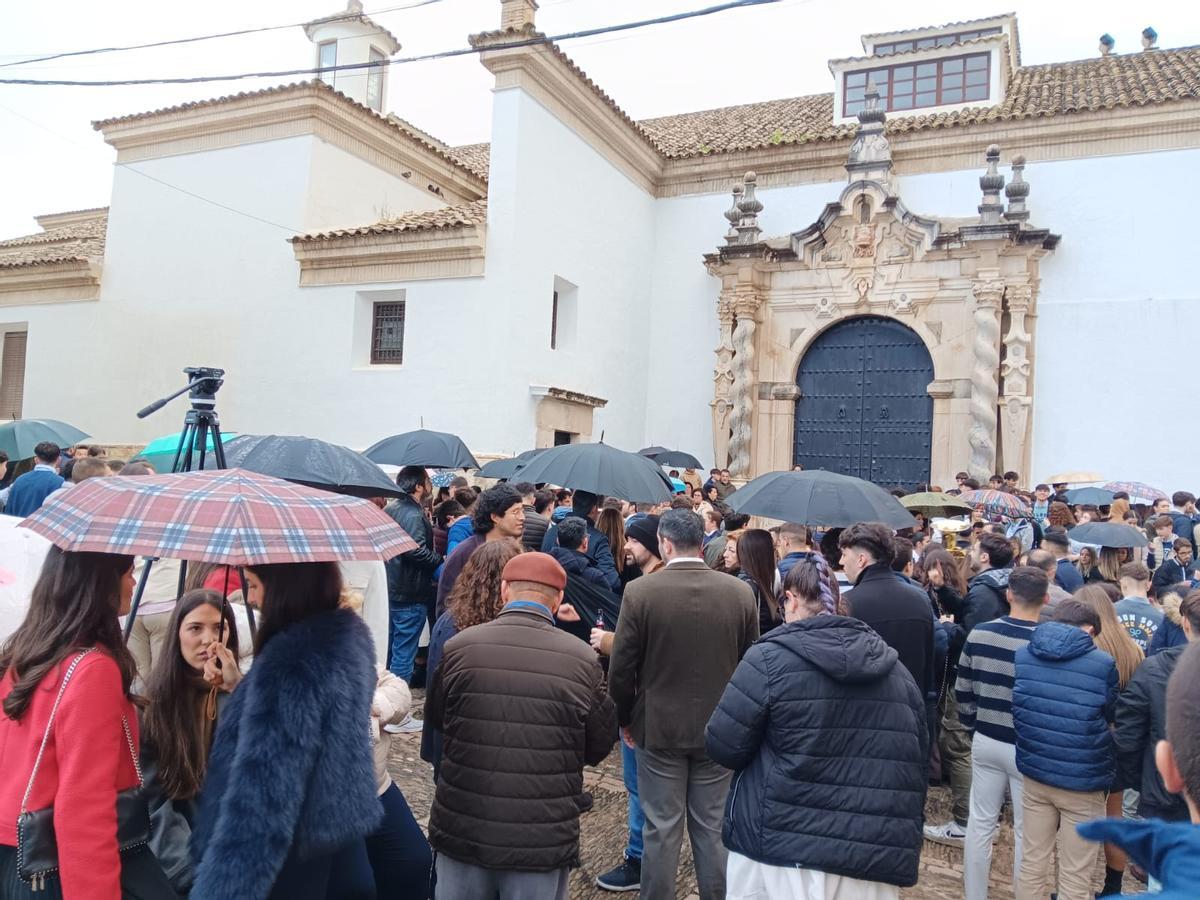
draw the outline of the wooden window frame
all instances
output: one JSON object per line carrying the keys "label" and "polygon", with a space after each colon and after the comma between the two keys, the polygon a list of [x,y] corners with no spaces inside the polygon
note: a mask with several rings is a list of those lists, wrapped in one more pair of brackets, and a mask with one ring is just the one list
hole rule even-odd
{"label": "wooden window frame", "polygon": [[[406,308],[405,301],[386,300],[373,302],[372,309],[370,363],[374,365],[403,365],[405,327],[406,323]],[[399,321],[400,336],[398,349],[383,346],[383,329],[386,323]]]}
{"label": "wooden window frame", "polygon": [[[4,349],[2,365],[0,369],[0,402],[0,418],[22,418],[25,377],[27,368],[27,331],[21,330],[0,332],[0,345]],[[20,343],[20,361],[18,366],[11,355],[17,350],[16,343]],[[4,378],[5,373],[10,377]]]}
{"label": "wooden window frame", "polygon": [[[887,112],[905,114],[921,109],[985,101],[991,96],[991,51],[921,61],[917,60],[843,72],[842,116],[854,117],[863,102],[858,97],[850,98],[851,90],[864,90],[867,83],[874,82],[879,91],[881,107]],[[863,85],[850,85],[850,78],[863,76]],[[897,98],[909,100],[910,105],[896,107]],[[931,92],[933,96],[931,103],[918,100]],[[907,89],[897,92],[897,84],[908,84]],[[968,91],[976,95],[981,88],[983,96],[969,96]]]}

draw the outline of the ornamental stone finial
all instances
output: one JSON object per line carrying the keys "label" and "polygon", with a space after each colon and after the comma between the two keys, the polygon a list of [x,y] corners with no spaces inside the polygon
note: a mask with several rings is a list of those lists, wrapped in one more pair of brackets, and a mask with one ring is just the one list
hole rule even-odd
{"label": "ornamental stone finial", "polygon": [[979,182],[983,195],[982,202],[978,208],[982,225],[992,225],[1001,224],[1001,217],[1004,210],[1000,195],[1005,183],[1003,175],[999,172],[998,167],[1000,155],[1000,149],[998,145],[992,144],[986,150],[987,169],[984,175],[980,177]]}
{"label": "ornamental stone finial", "polygon": [[737,226],[742,216],[739,205],[743,192],[743,187],[739,184],[735,184],[732,189],[732,206],[723,214],[729,223],[729,228],[726,234],[726,239],[727,243],[732,244],[737,242],[738,235]]}
{"label": "ornamental stone finial", "polygon": [[1012,159],[1012,180],[1005,188],[1005,192],[1008,202],[1008,208],[1004,215],[1004,220],[1022,225],[1028,221],[1030,215],[1026,202],[1030,189],[1029,183],[1024,180],[1023,175],[1026,161],[1024,156],[1018,155]]}
{"label": "ornamental stone finial", "polygon": [[856,136],[851,146],[846,165],[850,181],[869,180],[887,183],[892,166],[890,145],[884,133],[886,114],[879,106],[879,93],[874,81],[868,81],[865,97],[865,106],[856,114],[859,122]]}
{"label": "ornamental stone finial", "polygon": [[758,215],[764,208],[762,203],[756,197],[756,174],[752,171],[745,174],[744,181],[744,194],[736,205],[740,213],[739,221],[737,225],[738,239],[738,244],[752,244],[757,242],[761,234],[758,222]]}

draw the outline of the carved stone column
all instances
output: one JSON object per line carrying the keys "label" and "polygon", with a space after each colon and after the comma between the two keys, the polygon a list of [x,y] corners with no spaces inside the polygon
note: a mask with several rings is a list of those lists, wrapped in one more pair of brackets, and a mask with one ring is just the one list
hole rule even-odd
{"label": "carved stone column", "polygon": [[976,305],[973,315],[975,327],[971,381],[970,428],[968,439],[971,449],[968,470],[972,477],[983,483],[996,471],[997,410],[999,398],[1000,328],[1001,305],[1004,293],[1004,283],[998,279],[986,279],[973,282],[972,287]]}
{"label": "carved stone column", "polygon": [[739,290],[734,305],[736,323],[732,335],[733,350],[729,456],[729,467],[732,477],[740,479],[749,478],[751,472],[755,379],[755,345],[757,324],[756,318],[761,299],[757,293]]}
{"label": "carved stone column", "polygon": [[1025,472],[1028,428],[1032,400],[1029,384],[1031,372],[1031,352],[1032,336],[1026,328],[1026,317],[1030,309],[1033,288],[1027,284],[1009,284],[1005,292],[1006,307],[1009,314],[1009,328],[1004,340],[1005,356],[1001,372],[1003,379],[1003,396],[1000,409],[1003,440],[1003,469]]}
{"label": "carved stone column", "polygon": [[729,461],[731,398],[734,378],[732,364],[734,352],[732,337],[733,323],[735,315],[733,297],[730,292],[723,292],[718,302],[719,340],[715,353],[714,386],[714,399],[711,404],[713,417],[714,466],[727,468]]}

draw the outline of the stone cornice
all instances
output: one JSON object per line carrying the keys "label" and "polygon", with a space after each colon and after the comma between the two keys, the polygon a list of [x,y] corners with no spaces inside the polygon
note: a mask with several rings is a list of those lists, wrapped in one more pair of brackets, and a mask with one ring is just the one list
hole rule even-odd
{"label": "stone cornice", "polygon": [[451,228],[403,231],[308,240],[297,239],[292,242],[293,250],[300,267],[300,285],[362,284],[479,276],[483,275],[486,243],[486,226],[481,223]]}
{"label": "stone cornice", "polygon": [[101,276],[101,263],[80,259],[7,268],[0,268],[0,307],[31,304],[88,301],[99,299]]}
{"label": "stone cornice", "polygon": [[434,185],[436,194],[450,203],[465,202],[486,196],[486,182],[437,147],[393,121],[378,115],[320,83],[307,83],[164,110],[160,112],[99,122],[94,126],[103,133],[104,139],[117,150],[119,163],[198,152],[304,135],[314,135],[394,174],[420,173],[419,186]]}
{"label": "stone cornice", "polygon": [[608,404],[606,399],[559,387],[542,385],[530,385],[529,391],[532,396],[557,400],[564,402],[592,408],[603,408]]}

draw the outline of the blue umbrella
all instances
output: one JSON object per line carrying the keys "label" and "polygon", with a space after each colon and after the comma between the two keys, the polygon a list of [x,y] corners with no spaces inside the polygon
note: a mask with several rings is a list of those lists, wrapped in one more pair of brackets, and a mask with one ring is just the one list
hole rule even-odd
{"label": "blue umbrella", "polygon": [[1114,492],[1106,489],[1095,487],[1082,487],[1066,491],[1065,495],[1069,504],[1074,505],[1084,504],[1097,505],[1110,505],[1114,498]]}
{"label": "blue umbrella", "polygon": [[[170,473],[182,432],[159,437],[151,441],[135,458],[150,463],[157,472],[164,474]],[[237,436],[235,432],[222,432],[222,446],[226,445]],[[205,451],[206,455],[212,453],[214,449],[213,436],[209,434],[206,441]]]}
{"label": "blue umbrella", "polygon": [[88,434],[69,424],[57,420],[47,419],[17,419],[0,425],[0,449],[7,453],[10,460],[20,460],[32,457],[37,444],[47,441],[57,444],[61,448],[70,446],[89,437]]}

